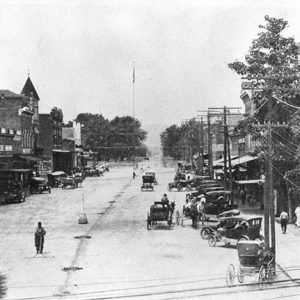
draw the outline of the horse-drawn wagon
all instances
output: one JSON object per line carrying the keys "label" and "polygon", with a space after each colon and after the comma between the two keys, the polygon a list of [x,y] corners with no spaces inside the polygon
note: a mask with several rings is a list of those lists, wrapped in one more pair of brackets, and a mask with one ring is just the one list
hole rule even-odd
{"label": "horse-drawn wagon", "polygon": [[150,211],[147,216],[147,229],[150,230],[150,229],[158,224],[158,222],[167,222],[167,225],[170,226],[172,225],[173,215],[174,210],[175,206],[175,202],[171,202],[171,204],[166,203],[162,202],[154,202],[154,204],[150,206]]}

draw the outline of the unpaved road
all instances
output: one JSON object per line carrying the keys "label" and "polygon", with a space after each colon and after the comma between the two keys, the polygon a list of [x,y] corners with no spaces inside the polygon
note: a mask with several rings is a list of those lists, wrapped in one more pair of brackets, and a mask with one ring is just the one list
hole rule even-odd
{"label": "unpaved road", "polygon": [[[228,264],[238,262],[235,247],[225,247],[221,244],[214,248],[210,248],[205,240],[200,239],[199,230],[191,228],[191,221],[186,221],[184,227],[174,225],[170,228],[164,224],[149,231],[146,228],[146,218],[150,205],[155,201],[159,201],[166,188],[167,184],[174,177],[174,167],[161,165],[158,159],[143,164],[145,169],[149,166],[157,171],[158,184],[153,192],[140,192],[141,176],[131,180],[132,169],[127,166],[115,167],[103,177],[86,179],[82,188],[71,190],[53,189],[51,194],[36,195],[29,197],[25,203],[0,207],[0,257],[1,269],[8,277],[8,292],[7,299],[133,299],[175,299],[208,297],[214,299],[256,299],[269,298],[279,294],[280,285],[271,285],[262,291],[256,286],[240,286],[227,289],[224,276]],[[38,220],[43,222],[47,233],[45,243],[45,255],[35,257],[33,234]],[[169,192],[169,199],[176,202],[176,208],[181,211],[185,196],[185,192]],[[85,211],[90,222],[86,225],[78,225],[77,220],[82,208],[82,194],[85,200]],[[73,239],[81,235],[90,235],[91,239]],[[63,267],[80,268],[67,272],[63,271]],[[257,278],[248,278],[246,283],[254,283]]]}

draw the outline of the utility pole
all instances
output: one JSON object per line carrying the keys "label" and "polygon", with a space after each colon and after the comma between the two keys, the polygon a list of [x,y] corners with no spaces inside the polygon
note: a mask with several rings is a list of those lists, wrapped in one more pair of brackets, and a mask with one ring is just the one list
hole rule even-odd
{"label": "utility pole", "polygon": [[[209,111],[205,110],[201,110],[197,112],[207,113],[205,114],[198,115],[198,117],[207,117],[207,141],[208,159],[208,172],[210,177],[212,178],[213,176],[213,159],[212,142],[211,123],[211,115]],[[203,150],[204,148],[204,134],[202,130],[202,140]],[[203,122],[203,119],[200,120]]]}
{"label": "utility pole", "polygon": [[[223,150],[224,156],[224,187],[228,189],[228,170],[229,172],[229,186],[231,191],[232,191],[233,185],[232,171],[231,164],[230,143],[229,135],[228,131],[227,118],[228,115],[242,115],[239,113],[226,113],[231,109],[241,109],[241,107],[229,107],[223,106],[225,107],[212,107],[208,109],[211,110],[223,110],[223,124],[224,144],[224,152]],[[220,114],[216,114],[213,116],[220,116]],[[227,161],[229,166],[227,169]]]}
{"label": "utility pole", "polygon": [[[299,89],[291,88],[285,88],[275,87],[271,84],[268,86],[256,88],[249,89],[263,91],[262,90],[269,92],[267,106],[268,113],[267,111],[268,124],[254,125],[257,127],[263,127],[267,129],[267,140],[268,150],[265,154],[265,173],[264,196],[264,219],[265,241],[268,249],[271,249],[274,254],[274,270],[275,272],[276,260],[276,247],[275,224],[274,195],[273,178],[272,150],[272,127],[289,127],[285,124],[271,124],[272,116],[272,111],[273,91],[277,90],[292,91],[299,91]],[[289,76],[285,77],[274,76],[268,76],[264,77],[242,77],[242,79],[253,80],[273,80],[284,79],[289,78]],[[248,89],[250,88],[242,88],[244,89]]]}
{"label": "utility pole", "polygon": [[208,168],[210,177],[212,178],[213,174],[213,159],[212,142],[211,124],[211,122],[210,115],[208,111],[207,116],[207,122],[208,140]]}

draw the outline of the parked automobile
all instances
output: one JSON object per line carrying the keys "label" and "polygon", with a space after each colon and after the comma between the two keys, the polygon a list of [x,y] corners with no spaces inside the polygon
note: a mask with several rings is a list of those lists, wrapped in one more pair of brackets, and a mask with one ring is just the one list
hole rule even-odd
{"label": "parked automobile", "polygon": [[25,191],[17,190],[17,189],[13,191],[8,191],[4,192],[4,204],[7,204],[19,202],[25,202]]}
{"label": "parked automobile", "polygon": [[36,193],[40,193],[40,194],[44,192],[44,191],[50,193],[51,193],[51,188],[48,183],[46,179],[42,177],[32,177],[30,181],[30,192],[31,194]]}
{"label": "parked automobile", "polygon": [[213,226],[204,226],[200,233],[202,238],[207,238],[210,246],[215,246],[217,242],[223,241],[225,244],[230,244],[233,240],[237,241],[244,240],[253,240],[257,239],[259,240],[263,240],[263,236],[261,234],[261,229],[262,217],[245,216],[237,215],[239,216],[234,216],[222,218],[217,225]]}
{"label": "parked automobile", "polygon": [[68,177],[63,178],[62,181],[62,189],[66,189],[67,187],[76,188],[76,184],[75,177],[68,176]]}
{"label": "parked automobile", "polygon": [[67,177],[66,173],[62,171],[56,171],[54,172],[47,175],[47,176],[50,187],[57,187],[61,186],[62,182],[62,179]]}

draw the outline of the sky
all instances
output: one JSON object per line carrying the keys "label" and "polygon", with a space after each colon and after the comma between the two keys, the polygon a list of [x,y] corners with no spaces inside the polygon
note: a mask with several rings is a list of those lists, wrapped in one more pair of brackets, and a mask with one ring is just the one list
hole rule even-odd
{"label": "sky", "polygon": [[[226,106],[243,107],[240,97],[241,78],[228,68],[228,63],[243,59],[259,30],[258,25],[264,23],[264,15],[288,19],[289,27],[286,34],[300,40],[300,4],[291,0],[280,1],[214,0],[207,1],[195,0],[158,0],[128,0],[70,1],[58,0],[28,1],[0,0],[0,89],[7,89],[19,93],[25,83],[28,71],[40,97],[40,113],[49,113],[52,107],[62,108],[65,122],[72,120],[81,112],[100,113],[109,119],[119,116],[133,114],[133,90],[134,92],[134,114],[146,128],[161,128],[175,123],[180,124],[184,119],[196,117],[199,110],[204,110],[212,106]],[[133,60],[135,65],[135,83],[133,89]]]}

